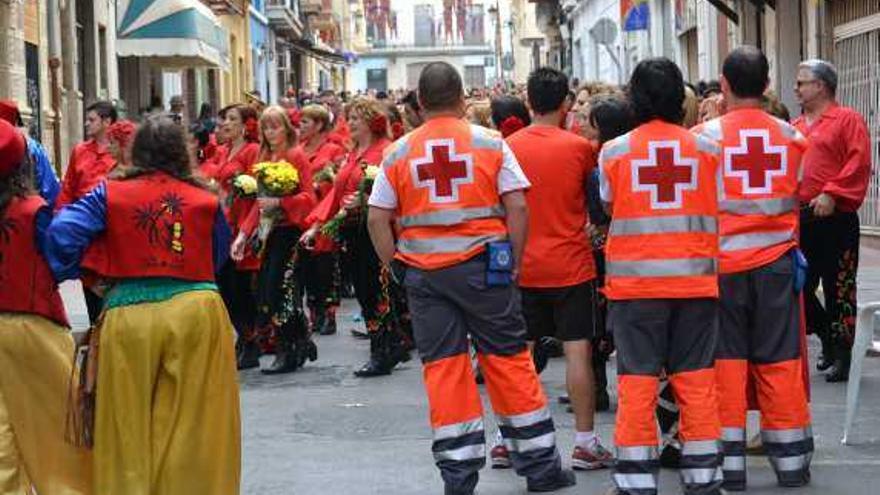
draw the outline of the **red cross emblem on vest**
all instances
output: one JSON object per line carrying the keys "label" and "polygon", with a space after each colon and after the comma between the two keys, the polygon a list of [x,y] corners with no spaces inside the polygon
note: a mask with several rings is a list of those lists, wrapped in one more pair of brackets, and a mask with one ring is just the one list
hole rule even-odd
{"label": "red cross emblem on vest", "polygon": [[648,145],[649,157],[643,160],[633,160],[632,177],[633,191],[650,192],[651,206],[655,209],[670,209],[682,207],[683,193],[687,190],[697,190],[698,160],[691,158],[685,158],[681,156],[680,145],[679,141],[650,141]]}
{"label": "red cross emblem on vest", "polygon": [[726,147],[724,151],[724,170],[725,176],[738,178],[742,180],[742,190],[744,194],[766,194],[772,192],[772,178],[787,175],[787,147],[779,145],[771,145],[768,129],[740,129],[739,134],[740,144],[736,147]]}
{"label": "red cross emblem on vest", "polygon": [[428,188],[431,202],[440,203],[455,202],[459,200],[459,189],[461,185],[474,182],[473,165],[473,155],[466,153],[458,155],[455,151],[455,141],[451,139],[434,139],[425,142],[426,156],[412,160],[410,164],[414,183],[418,188]]}

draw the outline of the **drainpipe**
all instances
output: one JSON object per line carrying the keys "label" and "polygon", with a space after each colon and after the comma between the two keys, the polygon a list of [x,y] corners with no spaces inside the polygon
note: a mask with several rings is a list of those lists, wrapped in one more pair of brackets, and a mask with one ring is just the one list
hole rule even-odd
{"label": "drainpipe", "polygon": [[54,168],[59,177],[62,177],[61,113],[60,109],[61,99],[61,86],[59,78],[59,71],[61,66],[60,51],[60,5],[59,0],[47,0],[48,49],[49,59],[51,94],[51,101],[54,117],[52,124],[52,128]]}

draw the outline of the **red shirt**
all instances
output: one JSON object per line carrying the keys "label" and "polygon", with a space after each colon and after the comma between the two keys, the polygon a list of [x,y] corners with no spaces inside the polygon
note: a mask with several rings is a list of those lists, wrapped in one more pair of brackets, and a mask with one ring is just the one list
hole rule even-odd
{"label": "red shirt", "polygon": [[369,147],[360,153],[356,150],[350,152],[345,163],[340,169],[336,176],[333,188],[309,216],[307,220],[309,224],[317,222],[323,224],[333,218],[342,207],[343,199],[357,192],[360,183],[363,177],[362,163],[369,165],[379,165],[382,161],[383,150],[392,142],[383,138],[376,141]]}
{"label": "red shirt", "polygon": [[808,202],[823,192],[834,197],[837,211],[856,212],[864,200],[871,172],[871,153],[869,133],[863,117],[853,109],[839,106],[835,104],[824,112],[811,126],[803,115],[794,121],[794,125],[807,137],[809,143],[803,159],[804,175],[799,194],[800,202]]}
{"label": "red shirt", "polygon": [[72,151],[59,196],[56,205],[57,210],[65,205],[74,202],[84,196],[100,183],[105,180],[108,174],[114,168],[116,162],[105,146],[99,145],[95,140],[89,140],[75,146]]}
{"label": "red shirt", "polygon": [[311,165],[311,171],[312,175],[318,172],[331,163],[345,156],[345,149],[328,139],[324,139],[316,149],[310,152],[306,151],[304,143],[298,147],[305,155]]}
{"label": "red shirt", "polygon": [[532,185],[525,193],[529,211],[529,224],[519,283],[524,287],[565,287],[579,284],[597,277],[591,245],[584,228],[588,221],[585,192],[585,185],[596,165],[596,149],[590,142],[562,128],[540,125],[532,125],[508,137],[508,143]]}

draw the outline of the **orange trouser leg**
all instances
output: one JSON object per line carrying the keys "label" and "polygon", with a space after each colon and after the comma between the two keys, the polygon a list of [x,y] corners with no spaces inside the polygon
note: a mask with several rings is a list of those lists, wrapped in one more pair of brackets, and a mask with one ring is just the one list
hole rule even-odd
{"label": "orange trouser leg", "polygon": [[670,382],[681,412],[680,427],[680,435],[682,442],[682,455],[680,463],[680,474],[685,493],[718,493],[723,481],[720,444],[721,428],[718,412],[715,372],[713,367],[675,373],[670,376]]}
{"label": "orange trouser leg", "polygon": [[657,449],[659,441],[655,416],[659,377],[647,375],[618,375],[619,401],[615,427],[615,441],[617,453],[617,459],[613,476],[613,480],[619,492],[629,494],[644,494],[648,495],[657,493],[657,479],[659,472],[659,459]]}
{"label": "orange trouser leg", "polygon": [[480,353],[478,359],[483,370],[487,389],[505,445],[510,453],[512,463],[518,474],[533,479],[545,479],[555,474],[560,466],[559,457],[555,442],[555,427],[547,406],[547,400],[537,374],[529,351],[526,349],[513,355],[504,355]]}
{"label": "orange trouser leg", "polygon": [[726,487],[733,489],[744,489],[746,481],[746,464],[745,450],[746,446],[747,394],[749,370],[748,360],[743,359],[718,359],[715,364],[719,411],[722,429],[722,440],[724,458],[723,463],[723,473]]}
{"label": "orange trouser leg", "polygon": [[428,397],[433,437],[432,449],[435,461],[447,486],[453,488],[461,488],[463,492],[472,490],[477,481],[476,472],[485,465],[485,440],[481,403],[469,356],[466,352],[424,363],[423,371],[424,381]]}
{"label": "orange trouser leg", "polygon": [[757,396],[762,416],[762,437],[765,450],[781,484],[799,486],[808,479],[809,466],[814,448],[811,427],[810,416],[803,379],[801,358],[769,364],[753,364],[753,376],[756,382]]}

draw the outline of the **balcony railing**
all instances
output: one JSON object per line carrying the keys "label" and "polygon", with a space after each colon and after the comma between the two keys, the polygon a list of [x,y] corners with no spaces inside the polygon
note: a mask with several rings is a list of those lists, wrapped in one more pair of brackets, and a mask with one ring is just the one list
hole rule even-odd
{"label": "balcony railing", "polygon": [[203,0],[211,9],[216,15],[243,15],[247,10],[246,0]]}

